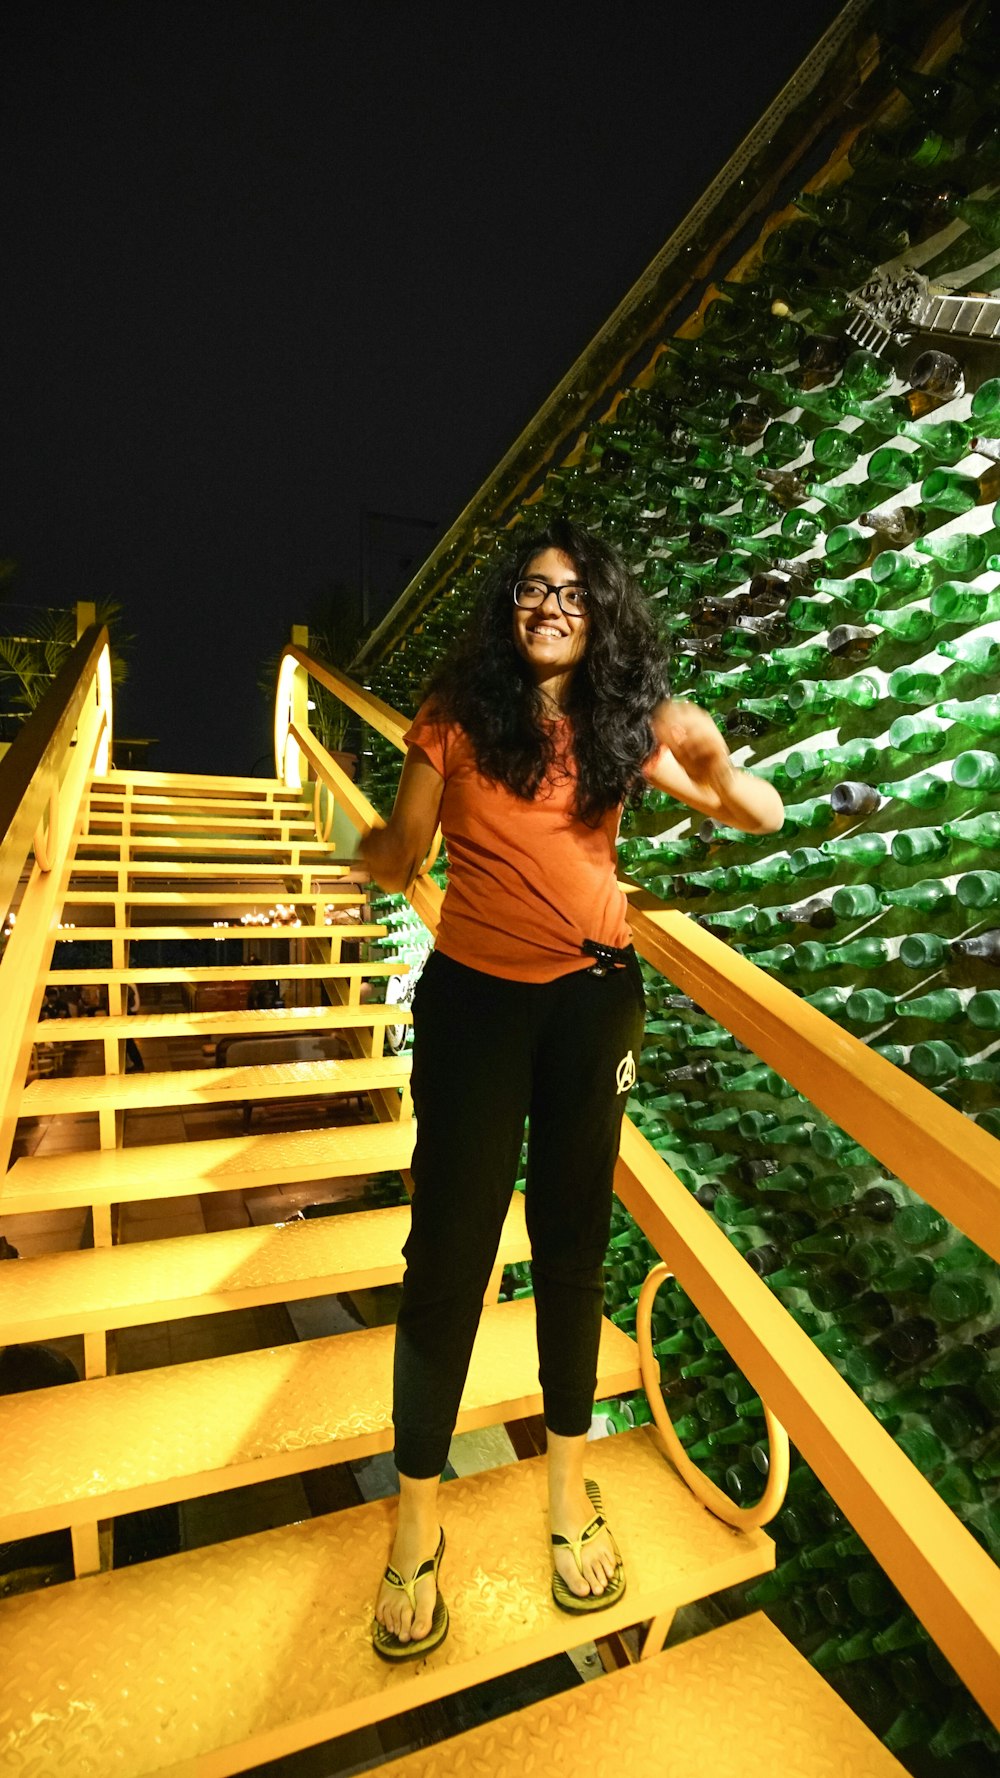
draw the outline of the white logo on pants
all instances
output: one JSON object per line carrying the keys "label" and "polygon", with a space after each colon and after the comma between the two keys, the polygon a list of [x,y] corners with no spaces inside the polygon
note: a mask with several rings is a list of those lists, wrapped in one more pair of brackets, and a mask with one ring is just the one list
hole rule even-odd
{"label": "white logo on pants", "polygon": [[616,1072],[616,1079],[617,1095],[629,1092],[635,1084],[636,1078],[636,1066],[631,1048],[626,1056],[619,1063]]}

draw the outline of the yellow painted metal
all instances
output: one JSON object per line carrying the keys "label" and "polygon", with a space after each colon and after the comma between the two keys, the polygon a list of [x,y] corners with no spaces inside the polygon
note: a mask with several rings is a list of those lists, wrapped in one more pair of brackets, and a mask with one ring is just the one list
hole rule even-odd
{"label": "yellow painted metal", "polygon": [[135,795],[137,791],[161,792],[174,796],[185,794],[202,798],[225,795],[237,790],[245,797],[268,802],[278,800],[297,800],[279,780],[236,775],[162,772],[116,769],[109,774],[95,777],[93,791],[98,795],[122,791]]}
{"label": "yellow painted metal", "polygon": [[236,1035],[249,1038],[259,1035],[279,1033],[292,1037],[319,1030],[369,1029],[411,1023],[410,1010],[374,1002],[353,1006],[326,1003],[314,1006],[300,1006],[257,1011],[205,1011],[174,1013],[141,1012],[137,1014],[40,1021],[35,1030],[36,1041],[56,1044],[93,1041],[97,1039],[134,1037],[170,1039],[189,1036]]}
{"label": "yellow painted metal", "polygon": [[30,720],[26,721],[0,763],[0,917],[7,915],[33,841],[55,799],[59,801],[64,837],[74,828],[80,796],[67,800],[62,793],[76,730],[82,718],[91,756],[97,745],[100,715],[110,720],[110,711],[98,702],[98,670],[108,646],[107,630],[94,625],[85,631]]}
{"label": "yellow painted metal", "polygon": [[[409,721],[381,700],[341,672],[309,654],[306,647],[293,643],[285,647],[279,667],[279,684],[282,671],[288,674],[287,662],[304,670],[307,675],[315,679],[369,725],[400,750],[404,750],[403,737],[410,725]],[[297,719],[299,728],[306,727],[304,711]]]}
{"label": "yellow painted metal", "polygon": [[324,784],[332,793],[333,802],[343,810],[356,828],[363,832],[373,825],[381,825],[381,818],[374,815],[371,804],[358,787],[329,752],[309,730],[292,723],[290,733],[300,752],[316,774],[318,782]]}
{"label": "yellow painted metal", "polygon": [[402,1087],[409,1079],[410,1059],[407,1055],[376,1058],[327,1059],[139,1072],[125,1075],[76,1075],[35,1080],[24,1089],[21,1104],[22,1116],[46,1116],[93,1112],[110,1105],[126,1110],[168,1106],[189,1107],[209,1104],[364,1093],[372,1089]]}
{"label": "yellow painted metal", "polygon": [[[195,812],[143,810],[130,803],[127,815],[124,810],[96,809],[92,805],[87,830],[90,837],[112,827],[118,832],[126,819],[130,833],[167,833],[174,830],[198,834],[206,830],[214,832],[231,832],[236,836],[252,837],[256,835],[273,838],[280,829],[302,829],[304,833],[311,833],[313,825],[305,812],[298,818],[288,817],[271,804],[257,817],[238,814],[207,814]],[[116,837],[110,831],[107,837]]]}
{"label": "yellow painted metal", "polygon": [[1000,1718],[1000,1570],[846,1383],[636,1128],[629,1122],[623,1127],[616,1191],[754,1387],[788,1429],[794,1442],[988,1714]]}
{"label": "yellow painted metal", "polygon": [[644,890],[630,897],[629,916],[634,940],[642,955],[772,1066],[896,1174],[988,1252],[1000,1260],[1000,1142],[854,1037],[685,915],[669,909]]}
{"label": "yellow painted metal", "polygon": [[271,864],[249,862],[240,864],[191,862],[184,860],[162,861],[129,860],[75,859],[72,868],[75,877],[88,877],[124,873],[128,876],[188,880],[203,879],[224,881],[250,879],[281,883],[290,878],[300,878],[304,875],[334,879],[353,874],[351,865],[335,861],[323,864],[305,862],[297,865],[278,862]]}
{"label": "yellow painted metal", "polygon": [[[220,1778],[577,1646],[582,1626],[553,1603],[544,1463],[538,1459],[444,1483],[441,1499],[448,1544],[440,1578],[451,1616],[451,1634],[433,1657],[398,1668],[379,1661],[370,1645],[371,1599],[391,1541],[394,1504],[390,1499],[0,1603],[0,1642],[11,1652],[0,1668],[0,1731],[6,1751],[5,1778],[45,1778],[54,1773],[113,1773],[125,1778]],[[773,1565],[773,1546],[765,1533],[735,1534],[697,1506],[646,1429],[595,1442],[588,1451],[588,1470],[598,1482],[629,1574],[628,1589],[620,1603],[601,1614],[601,1629],[612,1633],[765,1571]]]}
{"label": "yellow painted metal", "polygon": [[753,1506],[739,1506],[702,1472],[690,1457],[675,1432],[663,1399],[658,1364],[652,1349],[651,1319],[653,1304],[660,1285],[673,1275],[668,1266],[663,1263],[653,1267],[642,1285],[637,1306],[636,1331],[643,1384],[655,1422],[671,1461],[702,1504],[726,1523],[745,1530],[765,1525],[774,1518],[784,1502],[789,1476],[789,1444],[787,1434],[767,1404],[763,1404],[769,1451],[767,1479],[759,1500]]}
{"label": "yellow painted metal", "polygon": [[[24,869],[28,876],[17,910],[17,922],[7,938],[0,961],[0,1004],[5,1012],[0,1027],[0,1167],[6,1166],[15,1133],[19,1098],[30,1067],[33,1038],[57,930],[58,911],[67,880],[73,835],[89,778],[110,733],[110,687],[106,630],[88,630],[0,765],[0,824],[6,837],[0,855],[0,896],[6,910]],[[44,808],[49,810],[49,832],[42,834]],[[28,866],[29,850],[35,843],[35,862]]]}
{"label": "yellow painted metal", "polygon": [[7,1216],[80,1205],[104,1205],[241,1190],[390,1171],[407,1167],[412,1155],[414,1128],[412,1122],[388,1122],[209,1140],[187,1143],[165,1143],[107,1151],[77,1151],[18,1158],[0,1184],[0,1215]]}
{"label": "yellow painted metal", "polygon": [[[209,908],[245,908],[252,911],[269,911],[260,904],[272,901],[269,893],[241,894],[234,890],[205,891],[180,890],[122,891],[113,888],[98,890],[71,890],[67,892],[65,907],[121,904],[126,907]],[[362,893],[338,889],[330,891],[316,891],[310,894],[281,893],[282,905],[322,911],[324,906],[353,907],[363,904],[366,898]]]}
{"label": "yellow painted metal", "polygon": [[[255,944],[263,940],[297,941],[306,935],[316,936],[317,926],[304,923],[298,926],[288,923],[265,926],[213,922],[212,924],[166,926],[149,924],[80,926],[74,925],[71,930],[61,932],[59,936],[77,942],[84,940],[110,941],[117,936],[128,942],[148,940],[198,940],[214,942],[227,938],[242,939]],[[327,926],[321,924],[318,930],[321,937],[349,940],[368,939],[385,936],[388,929],[381,925],[346,919]]]}
{"label": "yellow painted metal", "polygon": [[357,963],[327,961],[305,964],[295,963],[213,965],[182,967],[144,967],[57,969],[49,971],[46,979],[53,984],[81,983],[95,985],[126,982],[147,983],[159,982],[194,983],[229,982],[243,980],[308,980],[328,976],[345,980],[403,974],[407,972],[409,965],[401,959],[382,959]]}
{"label": "yellow painted metal", "polygon": [[[0,1538],[19,1537],[304,1471],[332,1462],[354,1461],[393,1447],[391,1408],[394,1327],[385,1325],[264,1349],[88,1380],[71,1389],[48,1388],[0,1398]],[[483,1311],[455,1429],[466,1431],[542,1411],[533,1301],[524,1299]],[[609,1321],[602,1322],[597,1396],[621,1394],[640,1383],[635,1344]]]}
{"label": "yellow painted metal", "polygon": [[189,833],[178,835],[139,834],[132,830],[128,835],[89,832],[80,839],[75,862],[79,865],[89,861],[88,853],[102,851],[121,851],[132,860],[140,853],[157,852],[239,858],[275,855],[292,851],[329,856],[329,847],[313,839],[270,837],[256,839],[237,836],[216,838]]}
{"label": "yellow painted metal", "polygon": [[622,1778],[623,1773],[660,1778],[835,1778],[904,1778],[905,1769],[761,1612],[694,1638],[652,1660],[619,1670],[438,1743],[378,1766],[379,1778],[521,1778],[537,1773],[553,1778],[605,1778]]}
{"label": "yellow painted metal", "polygon": [[[40,1340],[247,1308],[399,1282],[403,1273],[402,1246],[410,1228],[410,1209],[406,1205],[379,1210],[360,1210],[340,1215],[123,1244],[111,1248],[77,1250],[23,1259],[6,1271],[0,1303],[0,1343]],[[502,1266],[525,1261],[529,1253],[522,1194],[514,1193],[504,1222],[497,1259]]]}

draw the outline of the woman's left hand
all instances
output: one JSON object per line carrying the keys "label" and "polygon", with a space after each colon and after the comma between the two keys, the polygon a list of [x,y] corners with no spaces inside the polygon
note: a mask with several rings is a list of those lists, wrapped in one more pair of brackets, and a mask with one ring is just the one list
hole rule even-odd
{"label": "woman's left hand", "polygon": [[735,771],[725,740],[710,715],[699,707],[685,701],[667,701],[658,706],[651,718],[653,733],[659,745],[667,747],[677,763],[687,774],[691,782],[724,797],[731,787]]}
{"label": "woman's left hand", "polygon": [[734,766],[725,741],[711,717],[699,707],[684,701],[665,700],[656,707],[649,720],[658,749],[644,768],[648,782],[711,818],[750,833],[779,831],[785,818],[780,796],[770,783]]}

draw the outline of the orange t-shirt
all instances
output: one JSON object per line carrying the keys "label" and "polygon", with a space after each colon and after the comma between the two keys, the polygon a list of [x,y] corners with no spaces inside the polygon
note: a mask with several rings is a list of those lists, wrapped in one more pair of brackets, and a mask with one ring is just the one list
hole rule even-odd
{"label": "orange t-shirt", "polygon": [[580,821],[573,809],[576,780],[568,718],[558,723],[556,764],[531,801],[479,773],[471,743],[460,725],[442,718],[425,702],[404,739],[419,748],[445,781],[440,819],[448,850],[449,880],[435,947],[454,960],[494,976],[543,983],[576,969],[593,967],[593,957],[580,951],[584,938],[619,947],[630,943],[625,898],[617,883],[616,843],[621,808],[611,808],[594,828]]}

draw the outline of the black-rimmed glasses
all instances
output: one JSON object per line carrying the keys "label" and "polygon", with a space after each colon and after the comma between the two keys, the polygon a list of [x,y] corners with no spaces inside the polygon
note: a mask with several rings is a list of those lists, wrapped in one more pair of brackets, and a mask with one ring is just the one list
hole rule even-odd
{"label": "black-rimmed glasses", "polygon": [[541,607],[550,593],[555,593],[560,611],[565,615],[577,618],[583,617],[587,612],[588,594],[586,588],[579,582],[556,584],[534,577],[518,580],[514,585],[513,596],[515,605],[522,609],[535,609]]}

